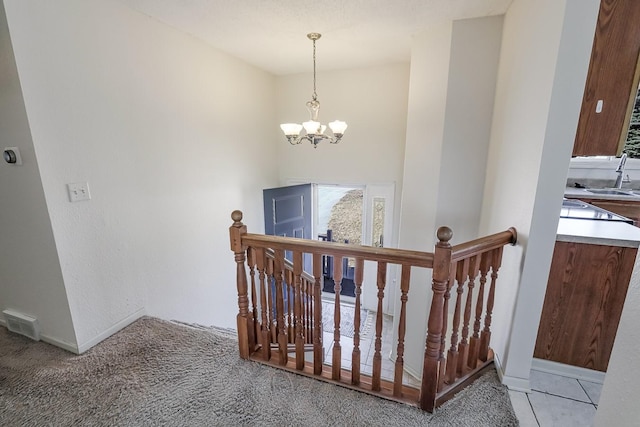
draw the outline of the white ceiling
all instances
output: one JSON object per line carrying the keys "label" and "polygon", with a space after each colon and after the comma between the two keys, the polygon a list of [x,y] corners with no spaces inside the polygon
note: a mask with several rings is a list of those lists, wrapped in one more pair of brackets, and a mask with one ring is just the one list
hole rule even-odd
{"label": "white ceiling", "polygon": [[318,70],[354,68],[377,64],[406,61],[410,58],[411,36],[441,21],[503,14],[513,0],[249,0],[110,0],[119,2],[205,41],[217,48],[258,67],[278,75],[312,71],[312,42],[305,37],[308,32],[319,32],[323,36],[317,43],[317,66]]}

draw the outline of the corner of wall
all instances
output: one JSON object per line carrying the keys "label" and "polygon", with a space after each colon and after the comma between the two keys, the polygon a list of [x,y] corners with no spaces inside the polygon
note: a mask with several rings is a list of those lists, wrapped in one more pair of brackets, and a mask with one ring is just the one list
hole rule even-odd
{"label": "corner of wall", "polygon": [[92,347],[111,336],[133,323],[137,320],[146,315],[146,310],[142,308],[113,325],[101,333],[86,341],[78,346],[77,351],[78,354],[81,354],[88,350]]}
{"label": "corner of wall", "polygon": [[510,376],[505,374],[502,363],[496,353],[494,356],[494,363],[500,380],[502,384],[506,385],[510,390],[525,392],[531,392],[529,378],[521,378]]}

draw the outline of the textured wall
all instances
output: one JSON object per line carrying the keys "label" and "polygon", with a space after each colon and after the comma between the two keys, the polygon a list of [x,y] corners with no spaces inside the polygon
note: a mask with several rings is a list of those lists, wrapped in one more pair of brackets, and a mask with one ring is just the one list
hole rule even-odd
{"label": "textured wall", "polygon": [[38,318],[43,339],[72,350],[76,348],[76,340],[49,217],[30,131],[3,5],[0,2],[0,133],[2,140],[0,150],[9,147],[18,147],[23,161],[23,166],[10,165],[0,160],[0,220],[2,235],[0,239],[0,311],[8,308]]}
{"label": "textured wall", "polygon": [[[84,349],[145,312],[163,318],[233,327],[236,310],[235,270],[227,236],[231,210],[242,209],[253,222],[261,216],[261,189],[276,184],[276,156],[271,144],[275,136],[274,77],[218,51],[192,37],[116,3],[69,0],[55,1],[6,1],[7,12],[35,148],[79,345]],[[88,181],[93,199],[89,201],[69,203],[65,183]]]}

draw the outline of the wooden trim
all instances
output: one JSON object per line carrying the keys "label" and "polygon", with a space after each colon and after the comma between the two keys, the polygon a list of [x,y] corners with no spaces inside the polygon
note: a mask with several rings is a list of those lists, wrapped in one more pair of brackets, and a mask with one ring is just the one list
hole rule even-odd
{"label": "wooden trim", "polygon": [[621,131],[617,149],[617,153],[621,154],[625,146],[629,130],[632,115],[635,104],[636,98],[638,94],[638,89],[640,82],[640,53],[636,64],[636,69],[632,85],[632,89],[630,94],[624,122]]}
{"label": "wooden trim", "polygon": [[351,371],[344,369],[340,370],[340,379],[336,380],[332,379],[333,367],[328,365],[323,365],[320,375],[314,375],[313,362],[306,362],[303,370],[296,370],[295,363],[291,360],[285,365],[280,365],[273,360],[278,360],[279,356],[276,354],[280,350],[273,350],[274,356],[270,361],[261,360],[260,353],[255,353],[251,355],[250,359],[257,362],[265,364],[278,369],[283,369],[296,374],[309,377],[379,397],[417,407],[419,394],[419,390],[407,385],[403,385],[401,396],[393,396],[394,383],[386,380],[380,380],[380,391],[374,391],[371,389],[372,379],[370,375],[364,374],[360,374],[360,382],[358,386],[351,384]]}
{"label": "wooden trim", "polygon": [[468,386],[474,381],[488,371],[494,363],[493,357],[490,359],[482,363],[474,370],[469,372],[464,376],[458,379],[456,383],[437,394],[435,402],[435,407],[438,407],[455,396],[459,392]]}

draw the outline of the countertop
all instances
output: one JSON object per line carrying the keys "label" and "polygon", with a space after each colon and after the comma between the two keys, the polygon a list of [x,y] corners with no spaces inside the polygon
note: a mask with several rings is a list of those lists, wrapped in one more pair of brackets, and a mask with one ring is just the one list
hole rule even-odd
{"label": "countertop", "polygon": [[[556,241],[571,242],[635,248],[640,247],[640,228],[634,226],[623,222],[581,219],[559,218]],[[636,195],[615,195],[597,194],[591,193],[585,189],[570,187],[566,187],[564,195],[569,198],[632,201],[636,201],[640,202],[640,196]],[[630,191],[627,189],[620,189],[623,191]]]}
{"label": "countertop", "polygon": [[634,226],[623,222],[614,222],[597,220],[577,219],[560,218],[558,224],[556,241],[570,242],[637,248],[640,246],[640,228]]}

